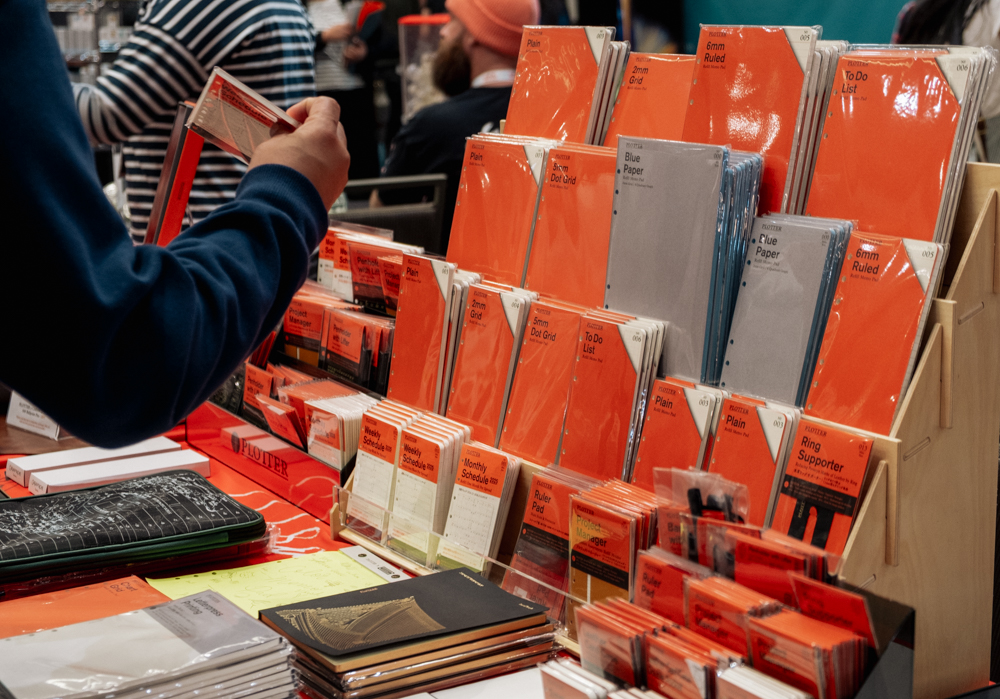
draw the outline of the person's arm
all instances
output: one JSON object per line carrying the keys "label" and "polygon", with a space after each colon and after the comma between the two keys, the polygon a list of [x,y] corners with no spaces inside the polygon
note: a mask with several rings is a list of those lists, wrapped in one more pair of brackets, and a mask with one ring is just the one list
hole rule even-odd
{"label": "person's arm", "polygon": [[32,0],[0,0],[0,64],[19,67],[0,73],[0,109],[6,126],[0,138],[0,203],[5,215],[0,234],[0,264],[7,296],[0,305],[0,381],[26,397],[72,433],[94,444],[111,447],[134,442],[171,428],[210,395],[278,322],[293,293],[303,283],[309,255],[326,231],[326,210],[346,181],[348,159],[336,102],[316,99],[289,111],[305,123],[294,133],[261,144],[235,200],[183,234],[168,247],[133,247],[122,223],[102,193],[85,133],[75,111],[69,81],[43,4]]}

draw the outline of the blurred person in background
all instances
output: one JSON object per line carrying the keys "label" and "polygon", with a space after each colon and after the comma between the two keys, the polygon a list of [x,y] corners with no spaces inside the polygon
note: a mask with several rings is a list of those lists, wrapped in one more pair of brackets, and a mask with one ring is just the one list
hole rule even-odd
{"label": "blurred person in background", "polygon": [[[1000,0],[917,0],[909,3],[900,11],[893,37],[893,44],[942,44],[992,47],[1000,51]],[[983,151],[979,153],[981,159],[1000,164],[1000,82],[995,75],[982,102],[980,118],[980,134],[984,134],[984,139],[977,139],[977,148]]]}
{"label": "blurred person in background", "polygon": [[[97,85],[73,84],[76,106],[88,136],[93,144],[123,143],[122,155],[127,199],[131,215],[131,235],[136,242],[143,241],[179,101],[198,99],[213,68],[219,66],[284,110],[315,93],[313,52],[315,39],[303,6],[296,0],[151,0],[140,14],[133,33],[106,74],[98,78]],[[233,200],[247,166],[212,145],[205,144],[193,182],[188,208],[190,222],[198,222],[219,206]]]}
{"label": "blurred person in background", "polygon": [[[447,0],[446,7],[452,20],[440,30],[442,38],[433,65],[434,84],[448,96],[447,100],[424,108],[403,125],[393,140],[381,175],[388,177],[436,173],[444,173],[448,177],[442,237],[442,253],[447,247],[460,178],[466,139],[476,133],[498,131],[501,120],[505,118],[512,88],[523,26],[538,24],[540,11],[538,0]],[[388,192],[372,194],[372,205],[402,201],[400,195]]]}
{"label": "blurred person in background", "polygon": [[[352,156],[349,177],[353,179],[378,177],[380,167],[377,143],[373,87],[369,68],[369,44],[358,35],[357,21],[363,2],[354,0],[343,5],[340,0],[316,0],[308,3],[308,15],[317,33],[315,64],[317,94],[335,99],[341,107],[341,123],[350,135]],[[377,42],[377,36],[368,37]]]}

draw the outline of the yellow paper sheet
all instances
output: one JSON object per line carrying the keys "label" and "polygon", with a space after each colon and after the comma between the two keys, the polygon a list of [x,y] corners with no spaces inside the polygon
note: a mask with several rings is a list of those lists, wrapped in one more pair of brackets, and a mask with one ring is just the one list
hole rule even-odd
{"label": "yellow paper sheet", "polygon": [[147,579],[147,583],[173,600],[206,590],[216,591],[255,617],[260,610],[384,584],[385,580],[339,551],[327,551],[250,566],[163,579]]}

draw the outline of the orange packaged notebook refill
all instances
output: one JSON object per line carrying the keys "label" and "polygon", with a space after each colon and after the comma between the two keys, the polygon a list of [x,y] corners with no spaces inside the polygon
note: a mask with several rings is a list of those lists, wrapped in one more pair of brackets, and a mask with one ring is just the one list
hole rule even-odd
{"label": "orange packaged notebook refill", "polygon": [[805,114],[811,73],[817,67],[815,50],[821,29],[817,27],[743,26],[712,26],[702,25],[683,135],[683,141],[729,146],[734,149],[761,153],[764,157],[764,170],[760,195],[759,213],[786,211],[783,205],[793,179],[789,167],[798,145],[801,118]]}
{"label": "orange packaged notebook refill", "polygon": [[447,416],[472,427],[473,439],[492,446],[497,446],[509,395],[509,390],[533,295],[520,289],[505,292],[482,285],[471,285],[462,323],[461,339],[456,354],[448,397]]}
{"label": "orange packaged notebook refill", "polygon": [[529,139],[510,139],[477,135],[467,141],[446,260],[465,270],[483,275],[483,279],[518,287],[523,283],[547,154],[546,146]]}
{"label": "orange packaged notebook refill", "polygon": [[851,234],[806,401],[805,414],[879,434],[889,434],[915,366],[922,333],[943,266],[944,254],[942,245],[855,232]]}
{"label": "orange packaged notebook refill", "polygon": [[555,26],[528,26],[523,30],[514,83],[506,119],[505,133],[582,143],[587,143],[600,107],[600,90],[608,67],[609,49],[615,30],[606,27]]}
{"label": "orange packaged notebook refill", "polygon": [[524,287],[540,294],[589,307],[603,306],[614,193],[616,153],[615,149],[581,148],[567,145],[551,148],[549,152],[529,256]]}
{"label": "orange packaged notebook refill", "polygon": [[543,300],[532,303],[520,347],[499,443],[503,450],[537,464],[546,465],[558,462],[558,450],[563,428],[575,362],[582,311],[568,306]]}
{"label": "orange packaged notebook refill", "polygon": [[624,77],[611,113],[609,127],[604,142],[604,146],[616,147],[618,136],[622,135],[678,141],[683,139],[684,124],[696,61],[695,56],[645,53],[630,53],[624,72]]}
{"label": "orange packaged notebook refill", "polygon": [[[985,85],[997,59],[994,51],[969,47],[933,47],[877,46],[855,48],[839,58],[835,80],[809,192],[806,213],[819,216],[831,215],[854,220],[859,231],[946,243],[949,239]],[[890,208],[883,205],[887,199],[896,203]]]}
{"label": "orange packaged notebook refill", "polygon": [[455,265],[438,260],[406,254],[403,260],[403,269],[396,322],[395,341],[387,397],[424,410],[433,411],[437,409],[446,352]]}

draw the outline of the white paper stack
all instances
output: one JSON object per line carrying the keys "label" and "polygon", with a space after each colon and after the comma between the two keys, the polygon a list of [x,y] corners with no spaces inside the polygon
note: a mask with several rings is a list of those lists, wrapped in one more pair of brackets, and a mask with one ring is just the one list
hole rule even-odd
{"label": "white paper stack", "polygon": [[356,455],[361,432],[361,421],[365,411],[378,404],[378,400],[365,394],[357,394],[309,401],[305,402],[307,449],[309,454],[341,471]]}
{"label": "white paper stack", "polygon": [[296,681],[289,664],[291,647],[286,640],[215,592],[207,591],[170,602],[124,614],[0,640],[0,685],[9,699],[90,699],[111,694],[120,699],[147,697],[169,697],[173,699],[215,698],[253,695],[254,699],[279,699],[296,696]]}
{"label": "white paper stack", "polygon": [[595,114],[587,142],[591,144],[603,144],[609,128],[611,113],[618,94],[631,48],[629,41],[610,41],[606,70],[602,74],[603,83],[599,84],[598,89],[600,96],[595,109]]}
{"label": "white paper stack", "polygon": [[424,566],[431,561],[436,551],[437,538],[431,534],[443,534],[458,467],[461,446],[470,440],[471,428],[430,413],[415,419],[402,433],[402,452],[396,474],[396,484],[393,497],[391,522],[389,526],[388,544]]}
{"label": "white paper stack", "polygon": [[455,359],[460,345],[463,326],[463,319],[467,302],[470,285],[480,283],[482,277],[478,274],[457,269],[454,274],[448,320],[447,343],[445,358],[445,364],[441,379],[440,403],[438,412],[442,415],[446,414],[453,376]]}
{"label": "white paper stack", "polygon": [[347,505],[348,526],[357,530],[379,543],[384,543],[387,534],[388,516],[392,504],[397,470],[402,454],[402,431],[424,413],[393,401],[385,401],[367,410],[362,418],[362,430],[353,477],[353,490]]}

